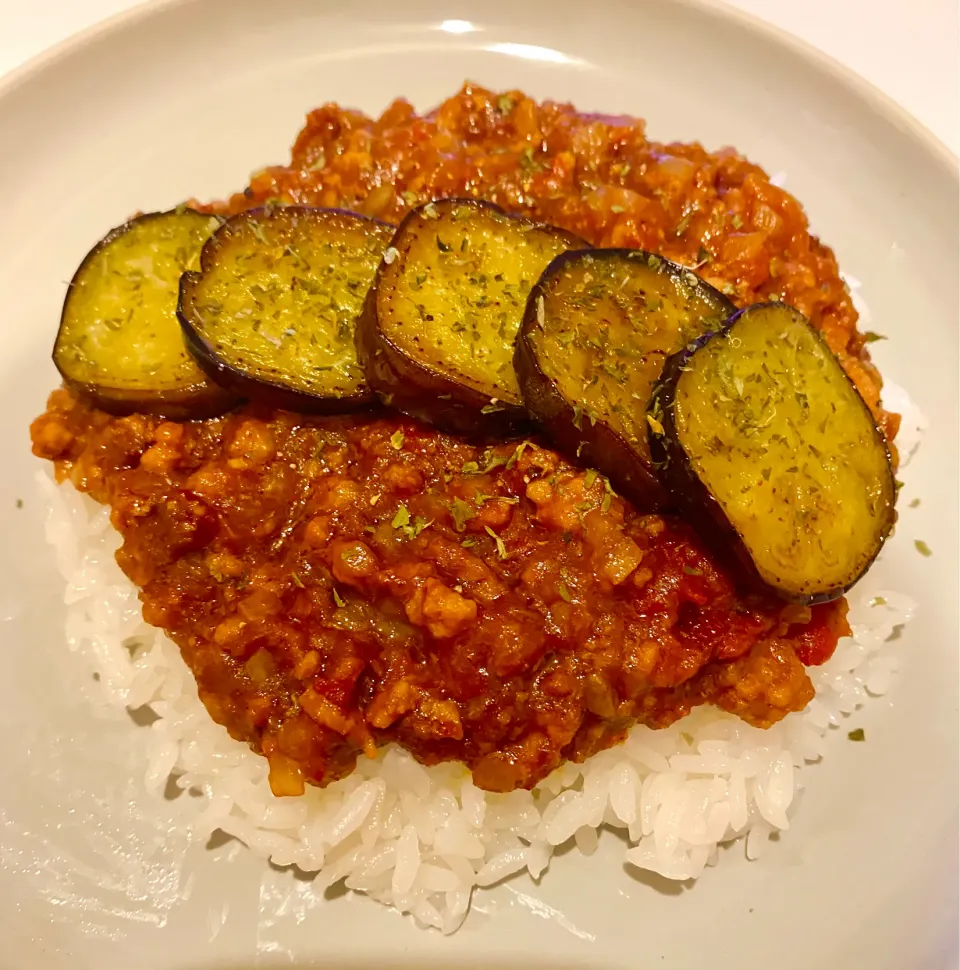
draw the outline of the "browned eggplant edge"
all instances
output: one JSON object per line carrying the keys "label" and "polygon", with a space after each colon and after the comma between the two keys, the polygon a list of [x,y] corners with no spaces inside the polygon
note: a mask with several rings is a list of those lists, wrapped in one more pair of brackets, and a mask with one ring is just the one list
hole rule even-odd
{"label": "browned eggplant edge", "polygon": [[[526,407],[544,428],[548,436],[569,458],[586,467],[595,467],[606,475],[616,490],[629,499],[642,512],[665,512],[677,506],[656,475],[647,469],[625,438],[600,421],[593,424],[585,414],[576,423],[572,405],[565,400],[554,383],[540,368],[531,334],[538,326],[538,304],[541,297],[546,298],[552,280],[571,262],[581,259],[587,254],[583,250],[561,253],[551,261],[529,294],[515,349],[514,363]],[[656,259],[673,277],[694,272],[664,257],[643,250],[623,248],[602,248],[588,250],[594,259],[633,259],[645,261]],[[724,295],[698,277],[699,284],[712,290],[723,308],[732,314],[736,308]]]}
{"label": "browned eggplant edge", "polygon": [[328,208],[303,205],[266,205],[241,211],[228,218],[205,243],[201,252],[199,272],[185,272],[181,277],[177,313],[188,349],[203,371],[220,386],[246,399],[251,399],[270,407],[307,414],[339,414],[361,409],[375,403],[375,396],[369,388],[357,394],[340,397],[326,397],[299,391],[269,379],[252,377],[221,358],[216,347],[197,330],[189,315],[189,307],[195,288],[202,276],[214,263],[224,234],[235,224],[262,216],[270,217],[277,209],[291,210],[309,215],[320,213],[339,216],[392,228],[391,224],[341,208]]}
{"label": "browned eggplant edge", "polygon": [[[120,388],[107,388],[91,383],[76,380],[63,372],[57,359],[64,319],[73,289],[91,261],[107,246],[136,225],[159,218],[188,211],[204,216],[208,215],[186,206],[177,206],[172,209],[136,215],[110,230],[88,252],[71,277],[63,303],[57,332],[51,356],[65,387],[87,400],[103,411],[118,416],[140,413],[177,420],[200,419],[214,417],[224,413],[240,403],[236,397],[218,384],[198,385],[177,390],[146,394],[136,390]],[[222,224],[223,218],[210,213],[209,218],[217,218]]]}
{"label": "browned eggplant edge", "polygon": [[[896,510],[874,553],[853,580],[840,586],[809,596],[793,596],[768,584],[763,580],[738,532],[726,516],[721,506],[694,471],[677,433],[675,409],[675,399],[678,382],[693,355],[716,336],[728,332],[745,313],[762,306],[796,309],[781,301],[765,304],[753,304],[738,310],[716,330],[703,334],[668,359],[651,396],[647,412],[655,421],[648,423],[648,441],[655,468],[663,486],[687,521],[716,554],[752,588],[767,595],[772,594],[785,601],[810,606],[833,601],[845,594],[868,570],[882,549],[896,521]],[[866,404],[847,374],[843,371],[869,416],[878,440],[890,461],[889,449]],[[820,332],[811,328],[819,340],[826,344]],[[662,427],[662,433],[655,428]]]}
{"label": "browned eggplant edge", "polygon": [[[377,304],[380,283],[389,265],[382,260],[365,301],[356,330],[358,356],[371,386],[385,404],[447,432],[482,441],[515,437],[531,433],[536,427],[526,408],[498,401],[494,404],[489,396],[464,385],[409,357],[386,336],[380,328]],[[433,200],[408,212],[399,225],[388,247],[402,253],[403,236],[410,223],[421,216],[424,206],[439,203],[468,206],[479,210],[488,209],[533,229],[545,230],[563,235],[573,244],[586,248],[589,244],[574,233],[507,212],[498,205],[481,199],[453,197]]]}

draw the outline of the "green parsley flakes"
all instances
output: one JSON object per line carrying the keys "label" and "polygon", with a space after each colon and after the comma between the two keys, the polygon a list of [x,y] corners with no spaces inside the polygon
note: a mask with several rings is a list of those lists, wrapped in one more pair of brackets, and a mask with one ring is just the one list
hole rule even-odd
{"label": "green parsley flakes", "polygon": [[459,498],[455,498],[450,506],[450,513],[454,523],[455,531],[462,532],[465,530],[466,522],[470,519],[474,517],[474,513],[468,504]]}
{"label": "green parsley flakes", "polygon": [[485,526],[485,532],[495,540],[498,556],[501,560],[509,558],[504,541],[491,527]]}

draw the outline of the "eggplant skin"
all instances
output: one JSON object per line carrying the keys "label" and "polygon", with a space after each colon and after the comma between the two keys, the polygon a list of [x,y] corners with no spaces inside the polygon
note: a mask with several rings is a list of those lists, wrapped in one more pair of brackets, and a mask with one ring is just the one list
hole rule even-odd
{"label": "eggplant skin", "polygon": [[79,397],[86,399],[98,409],[114,416],[122,417],[137,414],[149,415],[175,421],[201,420],[220,416],[236,408],[243,402],[242,398],[211,381],[206,381],[173,391],[166,390],[153,394],[104,387],[95,383],[78,381],[63,376],[63,385]]}
{"label": "eggplant skin", "polygon": [[[578,463],[601,470],[617,490],[643,512],[663,512],[677,507],[656,474],[648,451],[645,414],[648,397],[666,356],[706,329],[714,329],[736,309],[726,297],[689,270],[659,255],[640,250],[613,248],[562,253],[552,261],[530,293],[515,348],[514,364],[526,406],[558,448]],[[623,370],[624,401],[603,396],[601,375],[613,359]],[[643,311],[603,305],[614,289],[620,290],[616,299],[644,301]],[[612,341],[604,349],[592,345],[598,338]],[[649,332],[634,325],[639,311],[641,323],[649,324]]]}
{"label": "eggplant skin", "polygon": [[[175,209],[138,215],[107,233],[85,256],[68,286],[52,357],[65,386],[105,412],[120,416],[139,413],[177,420],[201,419],[220,415],[239,404],[238,397],[215,383],[193,363],[182,340],[175,313],[180,266],[185,267],[198,258],[200,245],[212,229],[222,224],[222,218],[180,206]],[[145,276],[142,265],[130,266],[125,260],[132,257],[138,265],[180,229],[186,238],[171,241],[172,250],[159,254],[177,262],[162,269],[171,271],[167,296],[161,287],[148,290],[150,304],[141,303],[137,317],[130,312],[138,276]],[[103,318],[110,311],[127,315],[123,322]],[[140,339],[145,329],[154,341]],[[131,250],[126,255],[119,249],[126,244]]]}
{"label": "eggplant skin", "polygon": [[[506,213],[496,204],[471,198],[437,199],[406,214],[386,251],[394,258],[382,260],[357,325],[356,338],[358,355],[369,382],[385,404],[447,432],[480,441],[509,438],[530,433],[536,427],[517,392],[498,391],[492,383],[483,388],[448,370],[444,371],[429,359],[428,353],[401,346],[389,332],[388,316],[397,312],[397,305],[402,302],[405,308],[414,304],[400,295],[406,259],[415,260],[412,248],[424,245],[424,234],[429,233],[429,247],[442,245],[437,227],[452,240],[458,232],[466,245],[478,219],[493,217],[502,227],[507,240],[515,228],[517,237],[504,243],[499,252],[508,254],[524,246],[523,258],[529,258],[534,241],[542,248],[552,247],[554,251],[587,247],[586,241],[572,233]],[[513,385],[512,344],[504,352],[510,366],[509,383]],[[526,295],[518,306],[513,326],[519,327]],[[466,271],[461,286],[468,285]],[[415,333],[412,343],[418,343],[419,333]],[[450,244],[456,255],[460,247]],[[539,277],[539,265],[533,277]]]}
{"label": "eggplant skin", "polygon": [[717,332],[705,334],[668,359],[649,405],[649,445],[660,480],[694,529],[755,589],[793,603],[812,605],[838,599],[860,579],[878,555],[896,522],[896,489],[889,449],[865,402],[819,334],[795,308],[780,302],[739,309]]}
{"label": "eggplant skin", "polygon": [[310,414],[346,413],[377,403],[356,358],[354,331],[379,258],[394,231],[394,226],[347,210],[296,205],[268,206],[246,210],[228,219],[203,247],[199,271],[182,274],[177,312],[186,344],[199,366],[220,386],[266,406]]}

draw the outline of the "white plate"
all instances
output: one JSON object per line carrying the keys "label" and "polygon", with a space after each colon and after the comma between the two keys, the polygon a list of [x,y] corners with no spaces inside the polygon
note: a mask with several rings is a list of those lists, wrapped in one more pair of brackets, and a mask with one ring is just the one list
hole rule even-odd
{"label": "white plate", "polygon": [[[0,181],[5,197],[0,235],[0,291],[4,298],[0,412],[6,468],[0,486],[5,551],[0,588],[4,664],[0,690],[4,751],[0,772],[0,967],[196,968],[232,970],[270,963],[336,967],[725,968],[935,970],[954,960],[957,901],[957,529],[958,185],[952,157],[906,116],[828,61],[732,14],[669,0],[490,2],[477,9],[450,2],[328,4],[310,0],[210,0],[153,4],[61,47],[0,88]],[[576,103],[581,108],[644,115],[652,137],[734,145],[771,171],[781,171],[847,272],[859,277],[874,312],[873,328],[890,336],[875,354],[887,377],[908,388],[932,422],[925,445],[909,471],[909,494],[923,497],[919,509],[906,509],[877,579],[920,600],[920,612],[898,644],[903,668],[891,693],[859,716],[869,741],[855,746],[835,731],[830,758],[813,773],[795,824],[756,864],[731,851],[693,887],[673,886],[623,870],[611,841],[592,858],[560,857],[540,887],[522,879],[494,892],[453,939],[422,931],[362,898],[317,899],[310,884],[266,867],[241,850],[186,844],[187,798],[157,804],[140,782],[142,740],[124,717],[92,711],[88,670],[64,648],[60,582],[44,540],[26,429],[56,379],[48,356],[66,281],[93,239],[134,210],[165,207],[191,195],[216,197],[244,184],[251,169],[283,159],[307,109],[332,99],[375,112],[400,93],[427,109],[467,79]],[[922,559],[912,545],[925,538],[935,555]]]}

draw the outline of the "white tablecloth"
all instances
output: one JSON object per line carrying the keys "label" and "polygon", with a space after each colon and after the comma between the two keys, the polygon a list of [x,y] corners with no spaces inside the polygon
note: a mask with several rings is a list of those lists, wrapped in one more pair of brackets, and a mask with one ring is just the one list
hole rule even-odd
{"label": "white tablecloth", "polygon": [[[956,153],[960,153],[960,9],[957,0],[728,0],[734,6],[770,22],[806,40],[862,75],[905,107]],[[98,21],[136,5],[137,0],[0,0],[0,76],[10,71],[38,53]]]}

